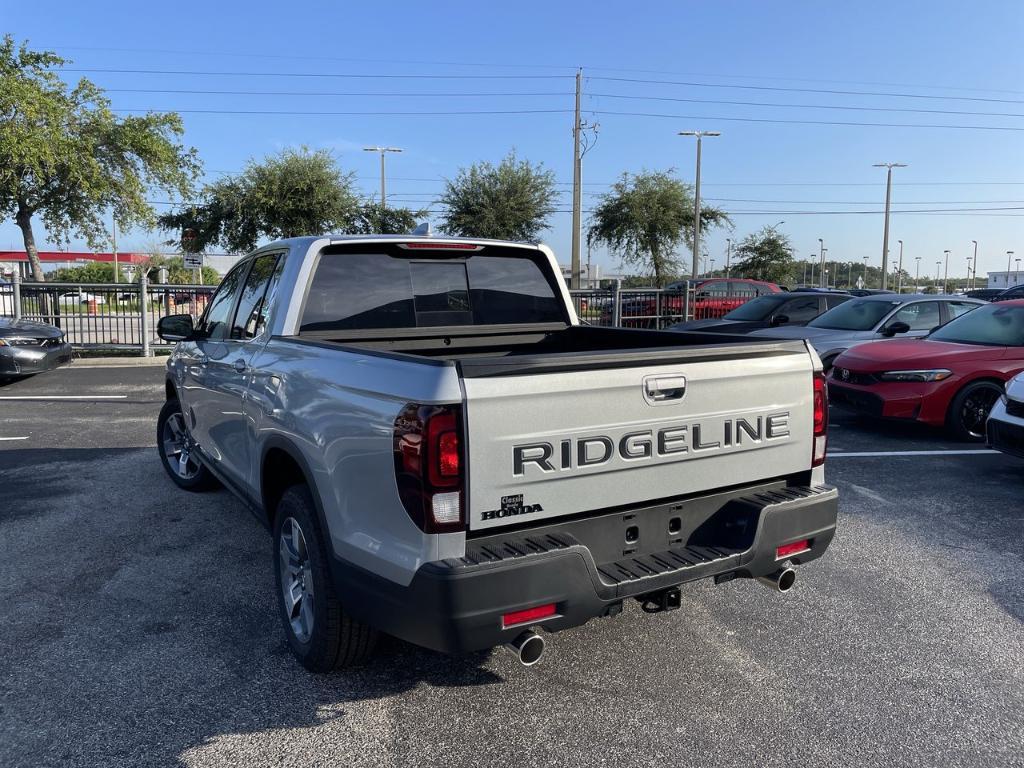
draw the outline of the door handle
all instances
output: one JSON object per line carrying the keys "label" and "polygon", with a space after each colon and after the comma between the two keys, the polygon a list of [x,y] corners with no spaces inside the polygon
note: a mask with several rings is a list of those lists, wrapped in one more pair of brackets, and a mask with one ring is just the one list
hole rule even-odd
{"label": "door handle", "polygon": [[244,359],[239,358],[234,361],[233,366],[234,370],[239,373],[245,373],[247,369],[247,365]]}
{"label": "door handle", "polygon": [[645,377],[644,382],[644,396],[650,403],[659,403],[682,399],[685,394],[686,386],[686,378],[680,374],[660,377]]}

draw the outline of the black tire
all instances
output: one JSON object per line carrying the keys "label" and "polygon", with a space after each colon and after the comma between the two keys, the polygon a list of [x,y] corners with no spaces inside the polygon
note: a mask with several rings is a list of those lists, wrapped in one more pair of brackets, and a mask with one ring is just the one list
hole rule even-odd
{"label": "black tire", "polygon": [[[188,491],[199,492],[210,490],[219,486],[218,481],[206,467],[194,457],[188,459],[183,470],[177,461],[172,462],[191,441],[184,415],[177,399],[166,401],[158,416],[157,427],[157,448],[163,466],[168,475],[177,486]],[[179,436],[175,441],[175,435]]]}
{"label": "black tire", "polygon": [[[377,630],[350,617],[345,613],[335,591],[311,493],[305,485],[295,485],[286,490],[277,506],[274,529],[274,547],[275,579],[280,614],[290,648],[302,665],[313,672],[326,672],[363,663],[372,655],[378,640]],[[286,607],[285,592],[301,597]],[[296,538],[301,538],[303,547],[295,547]],[[305,620],[305,610],[311,611],[311,619]],[[287,559],[290,565],[286,570],[282,563]],[[295,524],[299,526],[299,537],[295,535]],[[301,585],[296,592],[294,586],[297,580]],[[286,588],[285,579],[289,580],[290,589]],[[302,573],[299,579],[292,574]]]}
{"label": "black tire", "polygon": [[967,385],[958,392],[951,403],[947,417],[947,429],[953,436],[962,441],[979,442],[985,439],[985,423],[992,407],[1003,392],[1003,387],[995,381],[978,381]]}

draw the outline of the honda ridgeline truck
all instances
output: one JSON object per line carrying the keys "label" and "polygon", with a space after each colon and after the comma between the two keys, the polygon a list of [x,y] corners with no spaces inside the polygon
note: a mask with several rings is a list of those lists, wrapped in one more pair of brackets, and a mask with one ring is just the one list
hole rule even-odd
{"label": "honda ridgeline truck", "polygon": [[547,633],[616,615],[633,598],[651,613],[680,607],[680,585],[699,579],[759,579],[781,592],[791,588],[797,567],[821,556],[835,534],[838,493],[823,482],[828,402],[820,361],[806,342],[589,326],[579,322],[553,254],[545,245],[423,236],[324,237],[289,239],[258,249],[230,270],[196,324],[190,315],[165,316],[158,325],[161,338],[178,342],[167,363],[166,398],[156,430],[162,464],[178,487],[196,492],[220,482],[248,504],[272,531],[278,605],[290,646],[305,667],[322,671],[364,660],[381,631],[437,651],[456,653],[509,644],[525,664],[539,660]]}

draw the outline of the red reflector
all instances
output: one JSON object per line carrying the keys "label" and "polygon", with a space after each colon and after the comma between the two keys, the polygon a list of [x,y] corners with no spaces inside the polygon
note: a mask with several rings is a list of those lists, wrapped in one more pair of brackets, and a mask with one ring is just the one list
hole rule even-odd
{"label": "red reflector", "polygon": [[780,559],[808,551],[810,548],[809,540],[801,540],[777,547],[777,551],[776,559]]}
{"label": "red reflector", "polygon": [[552,603],[505,614],[502,617],[502,624],[504,628],[520,624],[533,622],[548,617],[554,616],[556,612],[556,604]]}
{"label": "red reflector", "polygon": [[441,477],[458,477],[460,466],[458,444],[458,434],[455,432],[445,432],[440,435],[439,440],[439,469]]}
{"label": "red reflector", "polygon": [[413,250],[464,250],[477,251],[482,250],[483,246],[467,243],[437,242],[413,242],[409,243],[401,243],[400,247]]}

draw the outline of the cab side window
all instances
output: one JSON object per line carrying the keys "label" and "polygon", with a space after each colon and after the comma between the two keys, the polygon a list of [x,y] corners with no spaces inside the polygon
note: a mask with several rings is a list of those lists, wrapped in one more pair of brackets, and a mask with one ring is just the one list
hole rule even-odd
{"label": "cab side window", "polygon": [[914,303],[902,308],[894,314],[889,324],[893,322],[903,322],[909,325],[911,331],[929,330],[941,324],[940,307],[939,302],[930,301]]}
{"label": "cab side window", "polygon": [[198,330],[200,335],[210,340],[216,341],[225,339],[229,336],[230,319],[248,264],[247,260],[232,269],[224,279],[211,300],[200,322]]}
{"label": "cab side window", "polygon": [[954,319],[978,307],[978,305],[973,303],[952,301],[947,303],[950,319]]}
{"label": "cab side window", "polygon": [[248,340],[260,335],[265,328],[271,299],[283,266],[284,258],[283,254],[273,253],[260,255],[254,260],[243,287],[231,331],[231,338],[235,340]]}
{"label": "cab side window", "polygon": [[788,317],[790,323],[799,323],[808,322],[818,316],[820,312],[819,307],[819,298],[815,294],[811,296],[797,299],[793,299],[785,303],[776,314]]}

